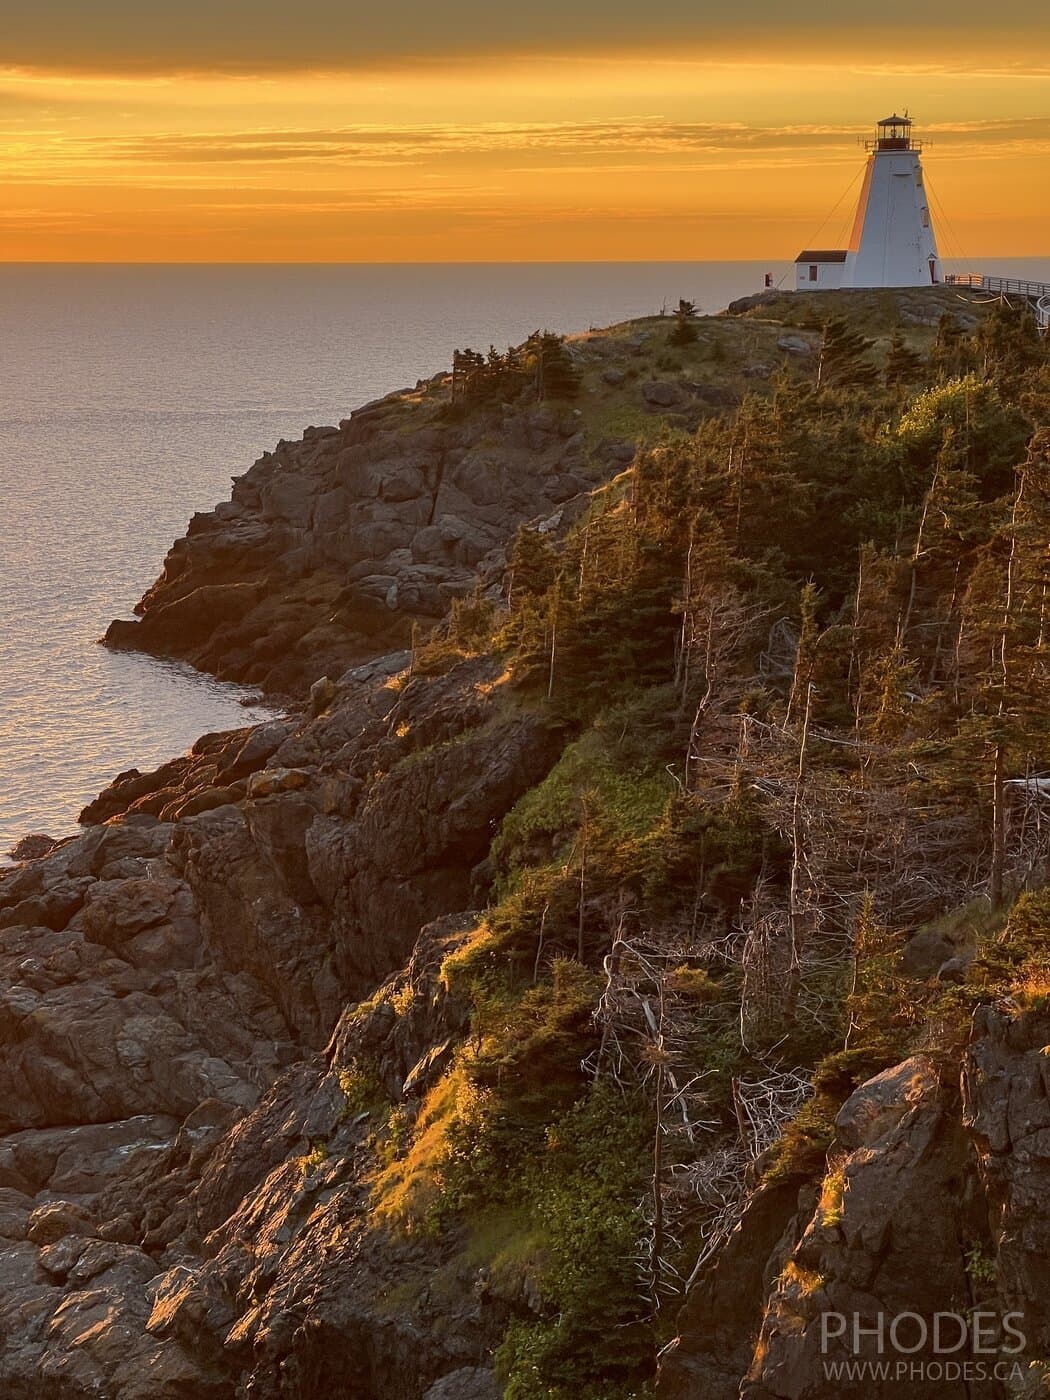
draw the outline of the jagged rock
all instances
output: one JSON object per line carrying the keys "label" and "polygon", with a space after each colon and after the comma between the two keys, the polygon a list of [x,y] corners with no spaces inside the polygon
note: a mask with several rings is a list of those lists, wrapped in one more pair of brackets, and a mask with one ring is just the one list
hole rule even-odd
{"label": "jagged rock", "polygon": [[[979,1230],[979,1208],[974,1193],[959,1190],[968,1154],[956,1087],[943,1083],[932,1061],[917,1057],[857,1091],[861,1101],[844,1106],[845,1146],[858,1142],[840,1161],[815,1210],[784,1262],[770,1298],[751,1367],[739,1393],[748,1400],[778,1400],[827,1393],[825,1362],[878,1356],[875,1335],[867,1333],[854,1353],[852,1337],[831,1337],[824,1348],[819,1317],[824,1313],[859,1314],[872,1327],[878,1313],[890,1319],[921,1304],[924,1314],[966,1311],[971,1301],[965,1245]],[[908,1393],[917,1397],[964,1396],[967,1388],[939,1379],[914,1382]],[[846,1400],[871,1395],[869,1377],[837,1379],[835,1394]],[[932,1339],[915,1353],[933,1360]]]}
{"label": "jagged rock", "polygon": [[681,398],[681,390],[674,384],[667,381],[651,381],[642,385],[642,394],[647,404],[659,407],[669,407],[679,402]]}
{"label": "jagged rock", "polygon": [[42,1236],[32,1240],[41,1247],[38,1259],[39,1265],[49,1276],[58,1281],[64,1281],[78,1262],[87,1247],[89,1240],[85,1235],[79,1231],[62,1235],[50,1243]]}
{"label": "jagged rock", "polygon": [[811,341],[800,335],[791,334],[779,337],[777,341],[777,348],[789,354],[797,356],[807,356],[813,353],[814,346]]}
{"label": "jagged rock", "polygon": [[172,1141],[179,1127],[177,1118],[161,1115],[144,1115],[116,1121],[70,1127],[31,1129],[7,1134],[0,1141],[0,1179],[21,1182],[24,1189],[35,1194],[45,1190],[69,1197],[83,1198],[95,1195],[124,1170],[155,1155]]}
{"label": "jagged rock", "polygon": [[[557,725],[505,703],[493,689],[503,663],[493,657],[464,662],[443,676],[409,678],[390,686],[410,658],[401,653],[341,672],[322,712],[203,739],[163,776],[125,773],[94,807],[114,816],[0,882],[0,1082],[5,1086],[0,1161],[0,1395],[29,1396],[31,1377],[68,1376],[72,1393],[233,1399],[246,1377],[261,1400],[284,1396],[293,1375],[304,1396],[351,1384],[363,1400],[421,1397],[442,1378],[468,1394],[491,1381],[485,1365],[506,1324],[506,1300],[475,1295],[476,1269],[457,1264],[447,1306],[385,1303],[407,1279],[419,1283],[456,1256],[453,1240],[422,1247],[376,1230],[358,1158],[370,1126],[349,1112],[340,1076],[366,1056],[385,1092],[411,1112],[449,1063],[466,1027],[466,1011],[441,980],[442,963],[477,929],[477,916],[463,911],[495,826],[520,796],[548,772],[564,742]],[[160,822],[131,810],[157,782],[181,802],[212,790],[216,774],[246,771],[244,800]],[[15,923],[26,910],[51,912],[56,929]],[[325,1151],[308,1171],[302,1165],[318,1142]],[[27,1310],[37,1319],[32,1328],[9,1323]]]}
{"label": "jagged rock", "polygon": [[[432,624],[473,587],[475,566],[506,545],[519,523],[549,514],[550,501],[577,495],[581,487],[563,471],[552,489],[560,464],[587,458],[581,413],[549,405],[478,408],[465,423],[446,422],[438,415],[447,398],[447,382],[438,378],[416,393],[396,394],[352,414],[337,428],[280,444],[235,480],[231,500],[193,519],[185,537],[173,544],[161,575],[137,606],[140,621],[114,621],[106,633],[106,644],[183,658],[222,677],[243,681],[275,696],[305,696],[318,676],[338,676],[357,660],[409,643],[416,623]],[[172,811],[171,782],[158,780],[135,794],[141,810]],[[249,771],[243,764],[204,786],[219,789]],[[108,814],[96,808],[90,818],[104,820]]]}
{"label": "jagged rock", "polygon": [[248,798],[259,799],[274,796],[275,794],[298,791],[308,786],[311,780],[311,775],[306,769],[298,768],[272,767],[253,774],[248,781],[247,792]]}
{"label": "jagged rock", "polygon": [[24,861],[37,859],[47,854],[59,844],[58,840],[43,833],[31,833],[21,838],[11,849],[8,854],[14,861]]}
{"label": "jagged rock", "polygon": [[783,294],[776,290],[771,289],[733,300],[727,308],[727,314],[735,316],[742,315],[752,310],[775,304]]}
{"label": "jagged rock", "polygon": [[1027,1357],[1050,1355],[1050,1221],[1046,1209],[1050,1188],[1050,1017],[1045,1010],[1013,1019],[985,1007],[977,1012],[963,1070],[963,1120],[974,1145],[979,1178],[987,1203],[990,1255],[994,1255],[999,1308],[1023,1313]]}
{"label": "jagged rock", "polygon": [[10,901],[17,887],[16,881],[4,882],[3,903],[0,907],[0,928],[31,924],[53,930],[62,929],[82,906],[87,892],[93,882],[89,877],[58,879],[44,891],[16,903]]}
{"label": "jagged rock", "polygon": [[[350,1006],[341,1018],[329,1046],[335,1064],[352,1064],[359,1054],[375,1064],[384,1087],[393,1099],[423,1092],[448,1061],[458,1035],[467,1023],[467,1009],[450,994],[441,976],[442,963],[466,941],[477,926],[479,916],[468,912],[444,917],[426,926],[421,932],[404,967],[393,974],[370,1000],[366,1012]],[[407,996],[407,1003],[394,1015],[393,1002],[403,1003]]]}
{"label": "jagged rock", "polygon": [[[17,1241],[24,1240],[29,1218],[33,1208],[32,1198],[23,1192],[7,1185],[0,1185],[0,1240]],[[0,1164],[0,1181],[7,1179],[8,1173]]]}
{"label": "jagged rock", "polygon": [[501,1391],[491,1370],[486,1368],[466,1367],[444,1376],[427,1390],[424,1400],[500,1400]]}
{"label": "jagged rock", "polygon": [[690,383],[686,386],[693,397],[709,407],[719,409],[726,409],[736,407],[740,402],[740,395],[733,387],[719,384],[695,383]]}
{"label": "jagged rock", "polygon": [[802,1178],[791,1177],[771,1185],[762,1185],[752,1196],[743,1215],[723,1249],[709,1261],[686,1300],[679,1316],[679,1335],[662,1356],[657,1391],[662,1400],[737,1400],[741,1380],[751,1363],[755,1340],[763,1319],[769,1291],[769,1263],[796,1213]]}
{"label": "jagged rock", "polygon": [[838,1143],[850,1150],[872,1146],[887,1133],[898,1126],[911,1107],[937,1090],[938,1078],[930,1061],[918,1055],[884,1072],[859,1087],[841,1109],[835,1123]]}
{"label": "jagged rock", "polygon": [[[828,1179],[819,1191],[802,1190],[796,1215],[797,1180],[759,1187],[728,1243],[706,1267],[681,1312],[679,1337],[663,1356],[657,1393],[668,1400],[826,1400],[883,1394],[868,1376],[827,1378],[825,1362],[876,1359],[876,1320],[917,1313],[931,1324],[936,1312],[968,1317],[976,1306],[994,1319],[1012,1313],[1026,1340],[1024,1357],[1044,1356],[1050,1343],[1050,1241],[1043,1207],[1050,1187],[1050,1074],[1045,1047],[1050,1041],[1050,1016],[1044,1011],[1011,1018],[985,1008],[977,1013],[963,1069],[961,1097],[951,1068],[927,1055],[916,1055],[859,1086],[838,1114]],[[926,1380],[911,1379],[909,1397],[970,1396],[965,1377],[945,1377],[934,1368]],[[857,1315],[868,1332],[823,1344],[820,1319],[826,1313]],[[907,1359],[936,1360],[932,1337]],[[1008,1390],[990,1382],[983,1394],[1004,1397]],[[976,1273],[973,1258],[986,1260]]]}
{"label": "jagged rock", "polygon": [[328,676],[322,676],[310,686],[308,712],[313,718],[322,713],[330,705],[336,694],[336,685]]}
{"label": "jagged rock", "polygon": [[220,781],[227,784],[251,774],[264,764],[294,732],[295,722],[291,720],[274,720],[251,729],[247,736],[227,760],[224,754],[224,762],[217,775]]}
{"label": "jagged rock", "polygon": [[92,1235],[95,1230],[95,1224],[87,1210],[73,1202],[63,1201],[53,1201],[39,1207],[31,1213],[27,1222],[26,1239],[39,1246],[50,1245],[70,1235]]}

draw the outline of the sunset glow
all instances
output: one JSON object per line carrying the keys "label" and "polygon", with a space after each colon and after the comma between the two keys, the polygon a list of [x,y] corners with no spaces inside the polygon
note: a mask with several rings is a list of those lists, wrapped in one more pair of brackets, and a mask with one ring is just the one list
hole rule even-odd
{"label": "sunset glow", "polygon": [[1050,245],[1050,69],[1045,32],[1024,52],[991,54],[977,30],[956,29],[951,44],[911,33],[906,44],[835,29],[835,50],[810,34],[784,34],[782,25],[664,47],[614,31],[604,50],[593,34],[568,35],[560,51],[513,53],[513,41],[421,62],[416,54],[363,45],[360,60],[319,50],[316,57],[245,52],[173,53],[166,64],[150,49],[91,54],[78,63],[33,47],[31,35],[4,35],[9,65],[0,75],[0,257],[9,260],[257,261],[787,258],[803,243],[840,240],[861,164],[857,143],[886,108],[909,107],[929,145],[925,166],[935,196],[944,256],[1043,255]]}

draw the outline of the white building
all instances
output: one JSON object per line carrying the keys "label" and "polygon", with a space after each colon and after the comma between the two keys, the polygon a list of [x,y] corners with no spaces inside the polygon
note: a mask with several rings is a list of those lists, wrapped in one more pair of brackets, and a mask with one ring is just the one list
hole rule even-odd
{"label": "white building", "polygon": [[840,288],[843,284],[844,269],[848,255],[847,250],[803,250],[796,260],[796,282],[798,290],[823,290]]}
{"label": "white building", "polygon": [[914,287],[940,282],[940,265],[920,159],[922,144],[912,138],[912,119],[895,115],[878,121],[876,139],[866,144],[869,156],[848,250],[804,250],[796,260],[796,286],[799,291],[838,288]]}

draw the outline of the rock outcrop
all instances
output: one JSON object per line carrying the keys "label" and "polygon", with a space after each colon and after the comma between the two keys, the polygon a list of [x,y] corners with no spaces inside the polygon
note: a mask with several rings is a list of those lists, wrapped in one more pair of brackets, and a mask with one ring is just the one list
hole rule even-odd
{"label": "rock outcrop", "polygon": [[260,686],[270,694],[303,695],[317,677],[410,641],[414,624],[431,625],[484,574],[502,564],[504,547],[520,522],[535,519],[553,528],[571,518],[573,505],[596,477],[596,466],[585,452],[579,410],[535,405],[475,412],[461,421],[441,415],[448,402],[444,376],[412,393],[396,394],[355,412],[338,427],[309,429],[299,443],[283,442],[234,482],[231,500],[195,518],[167,557],[162,575],[138,605],[141,622],[113,622],[106,643],[180,657],[219,676]]}
{"label": "rock outcrop", "polygon": [[[302,1400],[336,1392],[379,1399],[498,1395],[489,1360],[512,1312],[529,1306],[492,1288],[453,1233],[431,1238],[392,1233],[373,1210],[374,1120],[383,1102],[412,1120],[468,1029],[467,1012],[444,985],[442,963],[473,931],[486,892],[487,833],[557,759],[560,733],[507,696],[496,660],[463,661],[441,676],[411,676],[400,654],[349,670],[302,712],[254,729],[207,737],[188,757],[151,775],[122,775],[90,811],[106,821],[0,878],[0,1080],[5,1087],[0,1144],[0,1392],[6,1397]],[[657,1388],[668,1400],[790,1400],[872,1394],[869,1382],[827,1381],[820,1318],[826,1311],[866,1319],[912,1311],[1021,1313],[1032,1354],[1050,1349],[1045,1201],[1050,1182],[1047,1015],[981,1012],[961,1066],[951,1055],[918,1055],[861,1086],[840,1109],[825,1182],[784,1175],[758,1185],[734,1234],[695,1283]],[[361,1063],[376,1067],[374,1089],[358,1081]],[[163,792],[165,816],[146,809]]]}
{"label": "rock outcrop", "polygon": [[[5,1396],[232,1397],[249,1376],[252,1396],[399,1395],[493,1393],[486,1358],[499,1335],[499,1307],[483,1307],[472,1273],[449,1275],[445,1310],[420,1303],[428,1280],[456,1253],[450,1247],[395,1240],[369,1218],[368,1113],[349,1108],[344,1074],[366,1048],[387,1094],[413,1112],[465,1020],[439,982],[440,963],[467,931],[491,831],[522,793],[544,776],[561,749],[556,727],[503,699],[497,662],[465,662],[443,677],[409,677],[396,656],[347,672],[299,716],[202,740],[190,755],[151,774],[124,774],[88,810],[89,830],[0,878],[0,1076],[0,1392]],[[390,1015],[391,997],[411,998],[412,1014]]]}
{"label": "rock outcrop", "polygon": [[[1045,1371],[1031,1361],[1047,1357],[1050,1329],[1046,1201],[1050,1183],[1050,1154],[1046,1149],[1050,1102],[1046,1049],[1050,1020],[1045,1013],[1008,1016],[980,1011],[963,1062],[920,1054],[866,1082],[847,1100],[837,1118],[827,1178],[816,1185],[787,1180],[758,1190],[726,1248],[717,1255],[684,1307],[679,1338],[666,1356],[657,1392],[669,1400],[815,1400],[890,1394],[898,1379],[840,1369],[856,1362],[916,1365],[906,1376],[908,1397],[1044,1395]],[[958,1321],[982,1316],[984,1335],[961,1342]],[[1001,1325],[1006,1317],[1024,1338],[1023,1354],[1017,1354],[1017,1337]],[[969,1371],[944,1370],[945,1361],[969,1362]],[[935,1315],[942,1314],[943,1341],[932,1332]],[[889,1333],[899,1323],[899,1350]]]}
{"label": "rock outcrop", "polygon": [[777,327],[712,321],[690,369],[671,376],[654,331],[661,317],[574,337],[568,348],[583,379],[580,397],[573,404],[538,402],[531,387],[518,392],[511,402],[450,403],[450,375],[442,374],[355,410],[336,427],[309,427],[299,442],[282,442],[234,480],[231,497],[208,513],[196,514],[165,560],[162,574],[137,605],[138,621],[113,621],[105,643],[180,658],[217,676],[259,687],[270,696],[304,698],[318,677],[339,675],[355,662],[408,644],[416,630],[431,628],[455,600],[499,576],[507,545],[519,524],[531,521],[544,530],[563,530],[584,510],[590,489],[621,471],[635,456],[635,428],[649,420],[689,430],[738,403],[746,381],[745,360],[758,350],[771,365],[787,358],[776,349]]}

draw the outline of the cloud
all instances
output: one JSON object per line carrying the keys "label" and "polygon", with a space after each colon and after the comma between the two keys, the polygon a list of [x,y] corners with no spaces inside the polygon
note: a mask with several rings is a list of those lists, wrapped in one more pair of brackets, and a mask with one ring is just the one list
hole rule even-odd
{"label": "cloud", "polygon": [[[968,44],[977,36],[995,36],[994,54],[1024,58],[1050,30],[1050,20],[1029,0],[1000,0],[992,13],[982,0],[912,0],[904,24],[881,25],[862,0],[810,0],[795,14],[779,0],[737,0],[731,8],[717,0],[653,0],[643,7],[632,0],[539,0],[506,7],[487,0],[404,0],[397,6],[347,4],[345,0],[300,0],[294,7],[280,0],[184,0],[178,5],[143,5],[140,0],[41,0],[35,4],[9,5],[0,39],[0,65],[52,70],[154,73],[197,71],[254,72],[299,70],[336,71],[492,54],[550,54],[581,52],[679,53],[685,44],[707,54],[749,46],[774,52],[785,44],[817,50],[856,41],[861,34],[878,41],[877,52],[907,59],[925,55],[924,37],[937,35],[941,52]],[[870,58],[870,48],[856,43],[857,57]]]}
{"label": "cloud", "polygon": [[[537,164],[556,158],[626,158],[651,159],[704,156],[727,157],[740,164],[755,156],[790,159],[837,151],[855,160],[857,139],[870,134],[867,125],[788,125],[784,126],[679,122],[653,118],[618,121],[404,125],[398,126],[350,125],[332,128],[271,128],[229,132],[173,133],[115,136],[39,133],[44,143],[40,154],[50,161],[141,166],[330,163],[380,167],[443,160],[462,162],[490,158]],[[921,131],[942,147],[963,150],[1032,146],[1050,141],[1050,118],[932,123]],[[24,141],[26,132],[10,133]]]}

